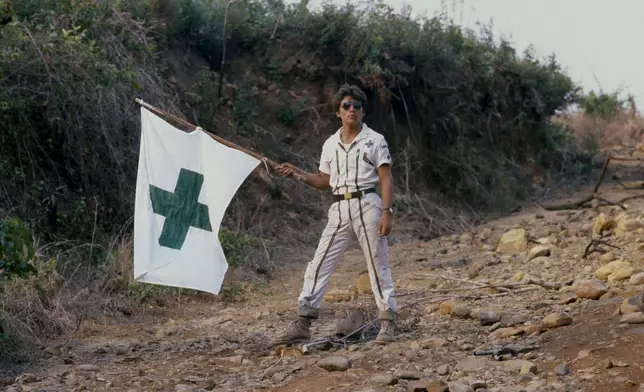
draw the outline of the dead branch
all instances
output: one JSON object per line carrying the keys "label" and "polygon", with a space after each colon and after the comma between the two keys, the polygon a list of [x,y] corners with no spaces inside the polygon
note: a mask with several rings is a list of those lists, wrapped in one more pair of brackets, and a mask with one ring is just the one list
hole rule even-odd
{"label": "dead branch", "polygon": [[587,246],[585,248],[582,258],[585,259],[592,253],[597,252],[603,254],[605,254],[607,251],[599,246],[604,245],[616,249],[620,248],[611,244],[605,240],[599,239],[591,239]]}
{"label": "dead branch", "polygon": [[536,285],[548,290],[558,290],[562,287],[560,283],[546,281],[533,277],[529,276],[531,277],[525,277],[522,281],[521,283],[527,285]]}
{"label": "dead branch", "polygon": [[644,161],[644,158],[640,157],[632,157],[616,156],[612,156],[611,159],[617,161],[633,161],[631,162],[640,161]]}
{"label": "dead branch", "polygon": [[[478,286],[478,288],[489,287],[491,286],[483,283],[477,282],[472,280],[450,277],[442,275],[426,273],[421,274],[419,273],[415,273],[415,275],[426,277],[440,278],[441,279],[450,280],[458,282],[463,283],[473,284]],[[509,291],[511,290],[499,286],[499,290],[502,291]]]}
{"label": "dead branch", "polygon": [[[602,202],[606,205],[612,205],[617,206],[624,210],[627,208],[623,203],[627,200],[632,200],[632,198],[644,197],[644,195],[630,196],[617,201],[613,202],[603,197],[598,194],[599,188],[604,180],[608,166],[611,160],[620,161],[644,161],[644,159],[639,158],[621,157],[617,157],[608,152],[604,161],[604,165],[597,181],[591,193],[576,201],[552,205],[542,205],[543,208],[548,211],[567,210],[571,210],[583,207],[586,204],[594,200]],[[624,184],[619,183],[625,188]]]}
{"label": "dead branch", "polygon": [[416,273],[413,275],[422,276],[437,277],[445,279],[449,279],[465,283],[475,284],[476,286],[452,288],[450,289],[433,289],[425,291],[431,293],[461,291],[474,290],[488,288],[496,288],[501,291],[505,291],[512,294],[511,288],[532,285],[540,286],[546,289],[552,289],[557,290],[561,284],[541,280],[533,277],[526,277],[521,282],[511,283],[487,284],[463,279],[453,278],[437,275],[420,273]]}
{"label": "dead branch", "polygon": [[[439,296],[441,297],[431,296],[423,297],[405,304],[400,307],[401,310],[405,308],[411,307],[420,304],[429,304],[451,300],[462,299],[480,300],[480,299],[501,297],[511,294],[510,292],[502,292],[504,293],[486,294],[455,295],[449,296]],[[533,290],[537,288],[533,286],[534,287],[527,287],[518,289],[514,291],[514,294]]]}
{"label": "dead branch", "polygon": [[277,30],[279,26],[279,25],[283,23],[283,14],[280,14],[277,19],[272,33],[270,37],[270,40],[274,40],[276,35]]}
{"label": "dead branch", "polygon": [[596,199],[597,193],[602,183],[606,173],[609,163],[613,158],[610,152],[607,152],[605,160],[599,177],[594,187],[592,192],[588,195],[576,201],[552,205],[542,205],[543,209],[550,211],[572,209],[576,209],[581,207],[590,202],[594,199]]}
{"label": "dead branch", "polygon": [[604,203],[603,205],[612,205],[620,207],[622,210],[626,210],[626,207],[623,205],[621,200],[616,202],[613,202],[607,199],[600,196],[595,195],[594,198]]}
{"label": "dead branch", "polygon": [[644,194],[639,194],[637,195],[633,195],[626,197],[625,197],[618,201],[619,204],[624,203],[624,202],[640,198],[644,198]]}

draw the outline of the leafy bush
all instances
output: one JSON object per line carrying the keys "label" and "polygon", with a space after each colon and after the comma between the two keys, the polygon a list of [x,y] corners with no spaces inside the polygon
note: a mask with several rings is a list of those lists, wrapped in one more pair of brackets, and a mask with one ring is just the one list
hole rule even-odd
{"label": "leafy bush", "polygon": [[221,245],[228,262],[232,266],[239,266],[251,264],[254,260],[248,258],[255,256],[262,247],[260,241],[256,238],[244,233],[236,233],[222,226],[219,231],[219,237]]}
{"label": "leafy bush", "polygon": [[[0,209],[18,206],[17,215],[26,217],[36,230],[49,233],[50,239],[87,237],[96,222],[109,231],[123,223],[131,213],[131,203],[122,202],[132,198],[138,140],[136,106],[133,101],[138,91],[145,91],[144,98],[163,96],[163,74],[151,64],[155,59],[155,45],[151,37],[151,27],[136,20],[128,13],[113,7],[113,2],[84,0],[68,1],[27,0],[13,3],[13,20],[0,29],[0,40],[4,43],[0,55],[0,117],[5,129],[0,135],[0,182],[5,186],[1,188]],[[102,219],[95,221],[99,213]]]}
{"label": "leafy bush", "polygon": [[624,101],[619,99],[617,91],[610,94],[603,92],[596,94],[593,90],[587,95],[580,97],[580,105],[584,113],[592,116],[596,116],[600,118],[607,119],[616,115],[624,106]]}
{"label": "leafy bush", "polygon": [[13,217],[12,219],[0,219],[0,281],[16,277],[25,278],[31,275],[37,275],[37,269],[31,262],[35,256],[35,251],[30,231],[27,225],[22,221]]}

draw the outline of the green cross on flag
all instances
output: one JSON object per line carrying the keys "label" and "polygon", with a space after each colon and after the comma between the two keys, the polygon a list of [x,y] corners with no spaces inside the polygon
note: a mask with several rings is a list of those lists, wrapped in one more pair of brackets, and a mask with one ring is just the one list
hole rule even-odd
{"label": "green cross on flag", "polygon": [[181,249],[185,241],[190,226],[212,232],[207,206],[198,202],[198,198],[203,182],[204,175],[182,168],[175,189],[174,193],[166,191],[150,184],[150,195],[153,211],[165,217],[163,228],[159,241],[159,245],[175,249]]}
{"label": "green cross on flag", "polygon": [[228,265],[218,237],[219,227],[229,203],[241,184],[260,161],[250,155],[219,143],[203,131],[197,130],[189,133],[179,130],[145,108],[141,107],[142,129],[136,192],[134,228],[134,275],[136,281],[176,287],[183,287],[218,294]]}

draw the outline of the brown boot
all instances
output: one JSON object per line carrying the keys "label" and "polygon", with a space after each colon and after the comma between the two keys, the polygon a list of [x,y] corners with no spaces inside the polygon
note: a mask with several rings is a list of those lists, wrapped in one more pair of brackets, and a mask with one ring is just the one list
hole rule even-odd
{"label": "brown boot", "polygon": [[379,333],[376,338],[376,344],[386,344],[394,341],[394,321],[390,320],[382,319],[381,321]]}
{"label": "brown boot", "polygon": [[310,329],[312,319],[311,318],[299,316],[288,331],[282,335],[275,338],[272,342],[273,345],[287,344],[304,342],[310,340],[311,336]]}

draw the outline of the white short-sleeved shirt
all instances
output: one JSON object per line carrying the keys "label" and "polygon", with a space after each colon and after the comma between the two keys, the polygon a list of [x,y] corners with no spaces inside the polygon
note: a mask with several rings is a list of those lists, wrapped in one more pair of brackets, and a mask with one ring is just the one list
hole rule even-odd
{"label": "white short-sleeved shirt", "polygon": [[384,136],[376,132],[363,123],[362,129],[347,148],[343,144],[340,137],[342,128],[327,139],[323,146],[319,168],[321,172],[329,175],[333,194],[344,194],[375,187],[380,180],[376,169],[384,164],[392,165],[392,161],[388,146]]}

